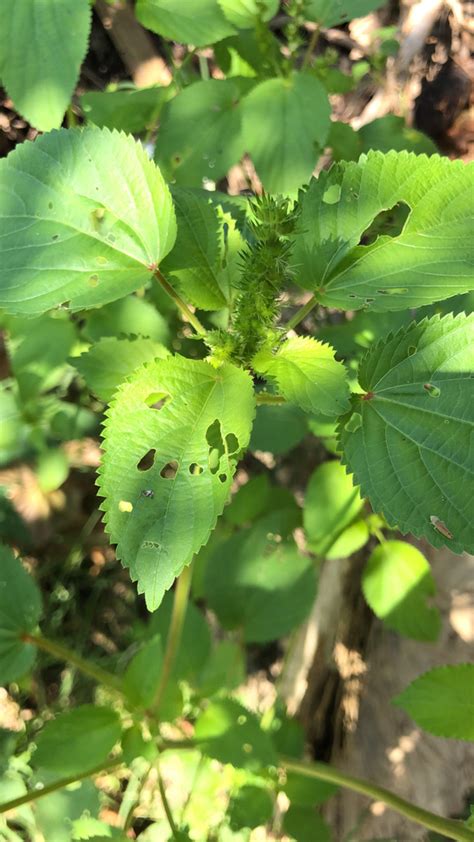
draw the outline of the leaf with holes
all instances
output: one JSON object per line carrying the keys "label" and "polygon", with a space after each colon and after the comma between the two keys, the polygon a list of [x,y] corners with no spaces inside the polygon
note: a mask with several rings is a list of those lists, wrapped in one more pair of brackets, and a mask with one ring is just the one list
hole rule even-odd
{"label": "leaf with holes", "polygon": [[474,497],[474,399],[473,356],[474,316],[436,317],[414,324],[372,348],[363,360],[359,372],[359,381],[364,393],[353,396],[352,411],[341,419],[339,430],[344,457],[363,494],[368,497],[375,511],[382,511],[389,522],[403,531],[426,537],[435,546],[448,546],[455,552],[474,551],[471,504]]}
{"label": "leaf with holes", "polygon": [[218,80],[213,79],[194,83],[183,90],[163,108],[155,151],[155,159],[167,177],[186,187],[201,187],[203,179],[217,180],[225,176],[228,170],[239,161],[245,151],[245,144],[242,134],[240,100],[253,82],[248,79],[238,79]]}
{"label": "leaf with holes", "polygon": [[104,455],[99,481],[107,529],[117,546],[118,554],[145,596],[149,610],[155,610],[176,577],[208,538],[228,498],[238,454],[248,445],[255,408],[255,401],[251,378],[247,373],[227,363],[217,370],[208,363],[177,356],[145,365],[119,388],[109,409],[104,429]]}
{"label": "leaf with holes", "polygon": [[222,234],[224,220],[219,215],[218,208],[197,192],[187,189],[175,187],[172,191],[178,229],[175,246],[162,264],[162,270],[168,276],[176,277],[179,286],[188,300],[201,309],[215,310],[226,306],[227,282],[225,268],[224,240]]}
{"label": "leaf with holes", "polygon": [[23,567],[21,561],[14,556],[10,548],[0,544],[0,684],[4,685],[21,677],[31,668],[36,656],[36,648],[30,644],[23,642],[20,635],[33,632],[38,624],[42,611],[41,597],[35,582]]}
{"label": "leaf with holes", "polygon": [[128,338],[104,337],[77,358],[70,358],[70,362],[82,376],[91,390],[102,400],[106,402],[110,401],[117,387],[138,367],[157,358],[162,359],[169,355],[169,351],[162,345],[146,337]]}
{"label": "leaf with holes", "polygon": [[392,701],[404,710],[424,729],[437,736],[465,740],[474,740],[474,664],[458,664],[454,665],[438,667],[420,676]]}
{"label": "leaf with holes", "polygon": [[235,30],[221,9],[218,0],[180,0],[178,5],[175,0],[138,0],[136,7],[136,16],[143,26],[161,35],[165,38],[198,47],[206,46],[234,34]]}
{"label": "leaf with holes", "polygon": [[46,131],[60,126],[77,82],[81,64],[86,54],[91,23],[91,10],[89,0],[19,0],[0,0],[0,13],[2,24],[0,28],[0,78],[21,115],[39,130]]}
{"label": "leaf with holes", "polygon": [[258,372],[274,380],[281,394],[289,401],[297,405],[306,412],[327,415],[335,417],[346,411],[349,405],[349,387],[345,368],[341,362],[335,360],[334,351],[330,346],[308,337],[295,337],[284,342],[275,353],[265,349],[260,351],[252,361],[253,368]]}
{"label": "leaf with holes", "polygon": [[309,179],[328,135],[330,127],[330,108],[326,92],[320,82],[309,74],[293,73],[290,77],[265,80],[256,86],[242,101],[243,131],[246,149],[252,157],[255,167],[267,192],[291,194]]}
{"label": "leaf with holes", "polygon": [[[433,303],[470,290],[472,286],[473,265],[471,239],[473,220],[474,164],[467,165],[434,155],[427,157],[405,152],[370,152],[357,162],[339,163],[313,180],[301,197],[301,212],[291,260],[297,281],[304,287],[314,290],[317,298],[325,306],[354,310],[362,307],[379,311],[401,310]],[[392,237],[382,233],[373,243],[360,245],[366,231],[376,225],[382,216],[392,210],[398,215],[400,231],[392,227]]]}
{"label": "leaf with holes", "polygon": [[8,312],[33,316],[62,305],[74,310],[98,306],[125,296],[150,281],[155,267],[172,248],[176,234],[175,218],[170,193],[158,169],[149,159],[144,148],[131,137],[90,126],[83,130],[59,130],[19,145],[8,157],[0,162],[0,217],[2,228],[0,247],[0,306]]}
{"label": "leaf with holes", "polygon": [[440,629],[440,611],[428,603],[435,593],[435,584],[429,563],[417,548],[403,541],[386,541],[374,550],[367,561],[362,578],[362,586],[365,599],[374,612],[388,627],[417,640],[429,641],[437,639]]}

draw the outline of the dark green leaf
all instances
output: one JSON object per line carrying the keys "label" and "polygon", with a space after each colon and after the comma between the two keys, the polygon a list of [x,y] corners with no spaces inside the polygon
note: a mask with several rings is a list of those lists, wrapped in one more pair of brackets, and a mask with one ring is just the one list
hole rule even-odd
{"label": "dark green leaf", "polygon": [[20,560],[16,558],[8,547],[0,544],[0,684],[4,685],[20,677],[32,667],[36,654],[36,647],[21,640],[22,633],[30,633],[35,630],[42,613],[41,596],[36,584],[23,567]]}
{"label": "dark green leaf", "polygon": [[465,740],[474,740],[474,664],[458,664],[436,668],[420,676],[393,700],[396,705],[402,708],[424,729],[437,736]]}
{"label": "dark green leaf", "polygon": [[121,736],[121,723],[118,715],[113,709],[86,704],[58,715],[55,719],[47,722],[36,741],[37,747],[33,757],[33,762],[36,768],[55,773],[59,777],[82,773],[106,761],[110,752]]}

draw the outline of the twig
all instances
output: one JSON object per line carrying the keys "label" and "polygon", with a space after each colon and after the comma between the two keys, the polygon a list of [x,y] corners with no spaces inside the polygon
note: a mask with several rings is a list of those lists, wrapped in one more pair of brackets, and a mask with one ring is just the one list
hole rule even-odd
{"label": "twig", "polygon": [[164,657],[162,670],[153,708],[155,715],[158,715],[165,691],[169,680],[181,639],[185,619],[189,596],[192,574],[192,565],[189,565],[184,568],[177,581],[174,597],[173,608]]}
{"label": "twig", "polygon": [[156,269],[153,275],[164,290],[180,310],[186,319],[200,336],[204,336],[206,334],[206,330],[197,317],[191,310],[185,301],[181,297],[174,288],[167,280],[160,270]]}

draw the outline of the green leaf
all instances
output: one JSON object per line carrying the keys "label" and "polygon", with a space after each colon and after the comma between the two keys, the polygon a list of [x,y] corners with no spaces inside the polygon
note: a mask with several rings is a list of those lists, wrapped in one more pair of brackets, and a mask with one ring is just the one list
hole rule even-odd
{"label": "green leaf", "polygon": [[36,740],[37,747],[33,757],[34,766],[61,776],[80,774],[106,761],[110,752],[121,736],[121,723],[118,715],[113,709],[86,704],[61,714],[46,723]]}
{"label": "green leaf", "polygon": [[175,239],[175,221],[170,194],[157,167],[149,160],[143,147],[132,138],[104,129],[90,127],[83,130],[62,130],[38,137],[36,141],[20,144],[0,165],[0,216],[3,233],[0,248],[0,304],[7,312],[34,315],[66,303],[72,311],[96,306],[121,298],[151,280],[154,268],[171,249]]}
{"label": "green leaf", "polygon": [[247,785],[242,787],[231,797],[228,809],[228,817],[231,829],[236,830],[243,828],[254,828],[265,825],[270,821],[273,815],[273,800],[268,790],[259,786]]}
{"label": "green leaf", "polygon": [[367,152],[371,149],[379,150],[387,154],[391,150],[400,151],[405,150],[419,154],[431,155],[437,153],[437,147],[428,136],[407,125],[403,117],[399,117],[393,114],[389,114],[362,126],[357,133],[361,142],[361,152]]}
{"label": "green leaf", "polygon": [[180,0],[178,7],[175,0],[138,0],[136,7],[136,16],[143,26],[163,36],[164,38],[200,47],[214,43],[234,33],[234,28],[224,15],[217,0]]}
{"label": "green leaf", "polygon": [[0,10],[2,25],[0,32],[0,77],[17,110],[33,125],[43,132],[60,126],[77,82],[81,64],[86,54],[91,23],[91,10],[88,0],[19,0],[15,2],[0,0]]}
{"label": "green leaf", "polygon": [[156,342],[168,344],[170,336],[169,326],[166,320],[149,301],[132,294],[120,300],[113,302],[98,309],[88,311],[85,315],[84,333],[89,340],[93,342],[106,336],[123,337],[132,337],[137,336],[148,337]]}
{"label": "green leaf", "polygon": [[174,188],[172,192],[178,228],[175,246],[162,264],[162,271],[168,276],[178,279],[179,286],[189,301],[201,309],[216,310],[226,306],[226,291],[222,280],[223,258],[222,222],[219,217],[217,208],[196,192],[182,188]]}
{"label": "green leaf", "polygon": [[128,697],[134,705],[146,708],[152,704],[156,694],[160,680],[163,664],[163,651],[160,637],[157,635],[148,640],[134,656],[127,667],[123,680],[124,688]]}
{"label": "green leaf", "polygon": [[355,18],[364,16],[383,5],[382,0],[353,0],[349,3],[345,0],[309,0],[305,6],[305,16],[307,20],[312,20],[325,27],[333,27]]}
{"label": "green leaf", "polygon": [[370,535],[366,521],[362,520],[357,520],[341,532],[339,536],[331,546],[325,553],[325,558],[330,560],[348,557],[363,547],[369,539]]}
{"label": "green leaf", "polygon": [[32,667],[36,656],[35,647],[20,640],[22,633],[30,633],[34,631],[42,614],[42,608],[40,592],[35,583],[9,548],[0,544],[0,684],[4,685],[21,677]]}
{"label": "green leaf", "polygon": [[376,615],[390,628],[414,639],[426,641],[436,640],[439,634],[441,621],[438,609],[430,605],[428,601],[435,593],[435,584],[429,564],[420,551],[411,545],[401,541],[386,541],[374,550],[368,560],[363,573],[362,584],[365,599]]}
{"label": "green leaf", "polygon": [[36,469],[36,474],[39,486],[44,493],[48,493],[57,490],[65,481],[69,474],[69,461],[65,452],[57,448],[46,450],[40,453],[37,460]]}
{"label": "green leaf", "polygon": [[242,650],[238,644],[228,640],[223,640],[214,647],[205,665],[198,682],[200,695],[207,697],[223,691],[231,691],[245,682],[246,674]]}
{"label": "green leaf", "polygon": [[145,362],[150,362],[156,359],[163,359],[170,354],[163,345],[147,338],[140,338],[130,339],[126,338],[106,337],[90,347],[86,352],[77,357],[69,360],[83,377],[91,391],[102,400],[106,402],[110,401],[117,387]]}
{"label": "green leaf", "polygon": [[39,830],[43,838],[49,842],[71,842],[72,836],[72,825],[83,815],[97,814],[100,809],[99,792],[92,781],[86,780],[77,783],[70,787],[59,790],[40,798],[36,803],[34,809],[37,830]]}
{"label": "green leaf", "polygon": [[253,368],[258,372],[267,376],[274,380],[279,391],[289,401],[297,405],[306,412],[334,416],[339,415],[346,410],[349,404],[349,388],[346,372],[343,364],[334,358],[334,351],[330,346],[308,337],[294,337],[283,343],[274,354],[269,350],[261,350],[252,361]]}
{"label": "green leaf", "polygon": [[[211,652],[211,639],[209,626],[202,613],[193,603],[189,601],[186,610],[179,648],[176,653],[171,675],[176,681],[185,680],[191,683],[195,683]],[[163,649],[166,649],[171,622],[174,599],[174,594],[169,592],[165,596],[159,610],[151,617],[147,627],[147,636],[159,635],[162,641]]]}
{"label": "green leaf", "polygon": [[392,701],[404,710],[424,729],[437,736],[465,740],[474,740],[474,664],[459,664],[455,665],[438,667],[420,676]]}
{"label": "green leaf", "polygon": [[137,89],[127,89],[100,91],[89,91],[80,97],[80,104],[88,122],[100,127],[105,127],[129,133],[138,133],[154,126],[165,102],[175,93],[174,85],[163,87],[157,86]]}
{"label": "green leaf", "polygon": [[371,349],[360,366],[359,381],[364,393],[353,397],[352,412],[340,420],[340,440],[345,459],[363,495],[368,497],[375,512],[383,512],[388,522],[403,531],[426,537],[434,546],[448,546],[455,552],[474,551],[471,504],[474,497],[472,435],[474,420],[472,345],[474,334],[474,316],[448,315],[441,319],[437,316],[412,325]]}
{"label": "green leaf", "polygon": [[263,2],[256,0],[218,0],[219,5],[228,21],[238,29],[242,30],[252,28],[254,28],[259,19],[267,22],[277,14],[279,6],[279,0],[263,0]]}
{"label": "green leaf", "polygon": [[276,764],[277,758],[268,734],[261,729],[260,724],[256,716],[238,702],[231,699],[223,699],[212,702],[198,717],[196,724],[194,738],[203,753],[218,760],[222,763],[228,763],[234,766],[253,769]]}
{"label": "green leaf", "polygon": [[[316,579],[314,565],[308,557],[301,555],[293,541],[284,542],[273,522],[267,517],[258,522],[254,528],[238,532],[217,548],[210,558],[205,573],[205,591],[208,603],[226,629],[242,628],[246,642],[265,642],[277,639],[287,634],[305,620],[310,611],[316,592]],[[225,559],[232,558],[232,565],[226,565]],[[276,521],[281,529],[281,513]]]}
{"label": "green leaf", "polygon": [[[405,152],[370,152],[357,162],[339,163],[313,180],[301,198],[301,214],[291,259],[298,283],[315,291],[317,298],[324,306],[353,310],[363,307],[380,312],[422,306],[470,290],[472,283],[472,256],[470,246],[472,223],[472,194],[474,187],[474,165],[467,165],[434,155],[428,158]],[[400,233],[379,237],[370,245],[359,245],[364,234],[383,213],[398,207],[411,211]]]}
{"label": "green leaf", "polygon": [[[6,343],[11,366],[19,388],[22,399],[25,401],[34,399],[36,395],[47,392],[59,385],[65,373],[65,363],[76,339],[75,327],[67,318],[63,318],[66,314],[54,314],[46,314],[35,319],[10,317],[7,321],[7,339]],[[49,340],[45,343],[45,335]]]}
{"label": "green leaf", "polygon": [[297,407],[291,404],[275,405],[258,405],[250,443],[250,450],[269,451],[277,456],[286,453],[299,444],[304,438],[308,432],[308,422],[304,413]]}
{"label": "green leaf", "polygon": [[309,179],[329,133],[330,123],[330,108],[326,92],[318,80],[307,74],[294,72],[289,78],[276,78],[261,82],[242,101],[243,131],[246,149],[251,156],[266,191],[272,193],[292,194]]}
{"label": "green leaf", "polygon": [[314,807],[322,804],[338,792],[339,787],[331,783],[325,781],[319,780],[291,771],[287,771],[286,775],[286,779],[283,790],[292,804],[304,807]]}
{"label": "green leaf", "polygon": [[297,805],[291,805],[283,817],[283,830],[285,835],[296,842],[325,842],[332,842],[332,836],[329,828],[321,816],[311,808]]}
{"label": "green leaf", "polygon": [[247,373],[229,364],[216,369],[206,362],[187,359],[177,356],[145,365],[118,389],[109,409],[104,431],[104,455],[99,484],[107,529],[118,546],[117,552],[145,597],[149,610],[155,610],[176,577],[208,538],[228,497],[238,453],[248,445],[255,407],[252,381]]}
{"label": "green leaf", "polygon": [[155,159],[169,179],[174,179],[178,185],[200,187],[204,179],[217,180],[225,176],[230,167],[237,163],[245,152],[245,143],[242,136],[240,99],[251,84],[250,80],[235,79],[221,80],[210,80],[193,83],[178,94],[163,110],[155,152]]}
{"label": "green leaf", "polygon": [[363,507],[363,501],[360,496],[358,488],[353,484],[351,477],[347,475],[339,460],[334,460],[323,463],[313,472],[306,490],[303,520],[304,527],[309,548],[316,554],[323,556],[331,552],[332,548],[345,530],[357,516]]}

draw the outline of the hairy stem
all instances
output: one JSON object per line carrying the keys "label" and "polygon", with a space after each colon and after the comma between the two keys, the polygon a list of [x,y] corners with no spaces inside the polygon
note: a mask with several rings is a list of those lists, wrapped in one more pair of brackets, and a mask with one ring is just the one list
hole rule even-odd
{"label": "hairy stem", "polygon": [[304,320],[304,319],[316,306],[318,302],[315,296],[312,296],[307,303],[300,308],[288,322],[286,326],[287,333],[288,332],[293,329]]}
{"label": "hairy stem", "polygon": [[28,643],[49,654],[56,658],[74,666],[81,672],[104,686],[117,693],[124,695],[124,692],[119,681],[109,672],[96,665],[90,661],[83,658],[73,651],[59,643],[53,641],[40,635],[35,635],[24,633],[21,637],[23,642]]}
{"label": "hairy stem", "polygon": [[396,795],[384,788],[365,780],[348,775],[328,765],[316,762],[309,764],[282,758],[282,765],[287,770],[307,777],[326,781],[343,787],[382,802],[387,806],[409,819],[429,829],[442,834],[458,842],[474,842],[474,833],[467,828],[459,821],[444,818],[417,806]]}
{"label": "hairy stem", "polygon": [[174,288],[167,280],[160,270],[156,269],[154,273],[154,276],[160,285],[168,295],[174,302],[185,318],[192,326],[198,335],[203,336],[206,334],[206,330],[197,317],[192,311],[185,301],[183,300]]}
{"label": "hairy stem", "polygon": [[169,631],[164,655],[163,664],[160,680],[153,707],[154,715],[158,715],[163,696],[169,680],[181,639],[188,602],[192,575],[192,565],[188,565],[183,570],[177,581],[174,597],[173,607]]}
{"label": "hairy stem", "polygon": [[34,801],[71,784],[94,776],[122,765],[123,761],[114,759],[101,764],[85,772],[61,779],[45,786],[41,789],[35,790],[6,802],[0,805],[0,814],[5,813],[32,801]]}

